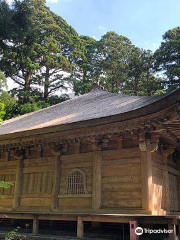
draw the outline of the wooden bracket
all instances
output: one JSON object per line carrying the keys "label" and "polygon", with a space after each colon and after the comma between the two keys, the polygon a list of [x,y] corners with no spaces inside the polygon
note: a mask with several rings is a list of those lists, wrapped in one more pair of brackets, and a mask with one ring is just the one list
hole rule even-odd
{"label": "wooden bracket", "polygon": [[109,139],[107,138],[105,138],[101,140],[101,147],[103,148],[107,148],[109,141]]}
{"label": "wooden bracket", "polygon": [[145,141],[140,141],[139,143],[139,147],[140,151],[146,151],[147,150],[147,146]]}
{"label": "wooden bracket", "polygon": [[51,151],[53,155],[57,156],[60,155],[58,156],[62,155],[62,146],[60,143],[59,145],[55,145],[51,147]]}
{"label": "wooden bracket", "polygon": [[94,138],[90,138],[91,145],[92,151],[101,151],[102,147],[102,141],[101,143],[100,139]]}
{"label": "wooden bracket", "polygon": [[160,149],[162,154],[167,157],[174,152],[174,151],[176,147],[177,146],[171,145],[166,145],[162,143],[161,142]]}
{"label": "wooden bracket", "polygon": [[156,152],[158,149],[158,142],[153,142],[155,143],[151,143],[150,146],[150,151],[152,152]]}
{"label": "wooden bracket", "polygon": [[78,153],[76,154],[80,153],[80,142],[76,142],[75,144],[74,142],[74,149],[75,153]]}
{"label": "wooden bracket", "polygon": [[149,141],[139,141],[139,147],[141,151],[147,151],[147,149],[148,147],[151,152],[156,152],[158,149],[158,142],[152,142],[152,143]]}
{"label": "wooden bracket", "polygon": [[42,157],[42,149],[41,145],[36,145],[34,149],[36,152],[37,150],[38,156],[38,157]]}
{"label": "wooden bracket", "polygon": [[64,143],[61,145],[62,153],[66,153],[68,151],[68,147],[69,147],[68,143]]}
{"label": "wooden bracket", "polygon": [[19,160],[24,158],[24,150],[16,150],[15,149],[14,154],[15,159],[18,159]]}

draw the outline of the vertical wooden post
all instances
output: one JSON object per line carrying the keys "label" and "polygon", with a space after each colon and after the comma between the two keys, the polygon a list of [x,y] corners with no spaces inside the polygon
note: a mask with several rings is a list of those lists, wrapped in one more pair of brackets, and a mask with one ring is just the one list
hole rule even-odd
{"label": "vertical wooden post", "polygon": [[139,147],[141,151],[141,168],[142,186],[142,207],[143,209],[151,212],[154,210],[153,207],[153,190],[152,171],[152,164],[151,153],[157,151],[158,147],[158,141],[151,143],[149,139],[145,139],[141,138],[139,140]]}
{"label": "vertical wooden post", "polygon": [[84,224],[81,217],[78,217],[77,224],[77,237],[82,238],[83,238],[84,232]]}
{"label": "vertical wooden post", "polygon": [[17,153],[19,154],[14,154],[15,158],[18,159],[18,162],[16,174],[16,178],[14,194],[13,209],[15,209],[19,207],[20,207],[20,199],[22,190],[22,186],[23,172],[23,153]]}
{"label": "vertical wooden post", "polygon": [[170,202],[169,187],[169,178],[168,173],[167,164],[166,164],[163,170],[163,185],[164,191],[163,189],[164,193],[164,206],[163,206],[167,213],[170,213]]}
{"label": "vertical wooden post", "polygon": [[96,210],[97,210],[101,207],[102,183],[102,159],[101,146],[98,145],[98,143],[93,143],[93,147],[92,145],[94,151],[93,154],[93,185],[92,202],[92,208]]}
{"label": "vertical wooden post", "polygon": [[144,142],[140,142],[139,145],[141,152],[141,169],[142,187],[142,207],[144,210],[151,211],[152,209],[152,171],[151,154],[150,147],[146,145],[145,140]]}
{"label": "vertical wooden post", "polygon": [[5,152],[5,157],[6,161],[9,161],[9,152],[7,152],[9,151]]}
{"label": "vertical wooden post", "polygon": [[166,144],[165,148],[166,147],[164,150],[162,146],[161,149],[161,153],[163,154],[164,158],[163,176],[163,195],[164,203],[163,207],[166,211],[166,215],[168,213],[170,213],[170,201],[169,184],[169,178],[168,167],[167,169],[168,165],[167,160],[168,156],[174,152],[175,147],[173,146],[167,146]]}
{"label": "vertical wooden post", "polygon": [[57,209],[59,205],[59,199],[58,197],[60,185],[60,163],[61,165],[60,155],[62,154],[58,153],[60,154],[55,156],[54,172],[53,186],[52,193],[52,204],[51,206],[52,210]]}
{"label": "vertical wooden post", "polygon": [[80,141],[76,141],[75,143],[74,141],[74,146],[75,154],[79,154],[80,152]]}
{"label": "vertical wooden post", "polygon": [[180,176],[177,176],[177,180],[178,190],[178,202],[179,212],[180,210]]}
{"label": "vertical wooden post", "polygon": [[169,219],[168,224],[168,230],[171,230],[171,233],[169,233],[169,240],[176,240],[176,235],[177,237],[176,232],[176,223],[172,220],[174,219]]}
{"label": "vertical wooden post", "polygon": [[118,146],[118,150],[121,150],[122,148],[122,143],[123,139],[122,136],[119,136],[117,139]]}
{"label": "vertical wooden post", "polygon": [[130,240],[138,240],[139,239],[137,234],[136,236],[135,230],[138,226],[138,222],[136,221],[130,221]]}
{"label": "vertical wooden post", "polygon": [[35,235],[39,234],[38,233],[39,227],[39,223],[38,216],[34,216],[33,219],[33,229],[32,233]]}

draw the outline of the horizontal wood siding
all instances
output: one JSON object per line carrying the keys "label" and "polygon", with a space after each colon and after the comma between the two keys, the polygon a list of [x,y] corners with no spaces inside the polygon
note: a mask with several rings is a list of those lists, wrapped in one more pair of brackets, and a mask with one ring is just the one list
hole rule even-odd
{"label": "horizontal wood siding", "polygon": [[105,151],[102,154],[103,158],[102,167],[102,206],[106,208],[141,208],[142,205],[141,200],[141,179],[140,156],[140,152],[138,148],[134,148],[128,149]]}

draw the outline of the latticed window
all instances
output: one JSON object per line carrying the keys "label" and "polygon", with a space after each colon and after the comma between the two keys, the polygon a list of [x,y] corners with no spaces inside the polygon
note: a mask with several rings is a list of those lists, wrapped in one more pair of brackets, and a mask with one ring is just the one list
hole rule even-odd
{"label": "latticed window", "polygon": [[84,172],[82,170],[78,169],[75,169],[68,174],[67,183],[67,194],[75,194],[79,195],[88,193],[87,192],[86,185],[86,176]]}

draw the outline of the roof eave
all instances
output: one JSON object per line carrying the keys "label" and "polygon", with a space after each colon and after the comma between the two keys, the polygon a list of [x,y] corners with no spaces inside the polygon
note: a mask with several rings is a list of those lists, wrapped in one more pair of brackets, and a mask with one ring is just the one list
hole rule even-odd
{"label": "roof eave", "polygon": [[92,127],[104,124],[119,122],[124,122],[122,121],[130,120],[146,116],[152,114],[170,107],[179,102],[180,98],[180,89],[179,89],[165,96],[165,97],[160,99],[155,102],[144,107],[127,112],[111,116],[88,120],[77,122],[65,124],[55,125],[42,128],[27,130],[19,132],[15,132],[7,134],[1,135],[0,136],[0,141],[6,140],[8,139],[26,137],[36,135],[40,135],[49,133],[66,131],[75,129],[79,129],[88,127]]}

